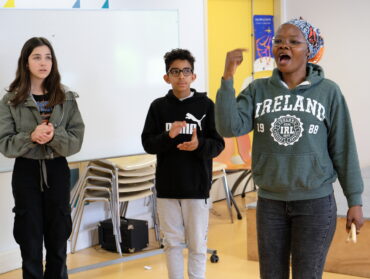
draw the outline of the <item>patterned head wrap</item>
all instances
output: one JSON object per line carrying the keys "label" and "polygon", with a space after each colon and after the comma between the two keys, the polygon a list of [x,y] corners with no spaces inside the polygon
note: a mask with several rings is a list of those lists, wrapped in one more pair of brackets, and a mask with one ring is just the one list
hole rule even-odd
{"label": "patterned head wrap", "polygon": [[299,19],[294,19],[287,22],[284,24],[290,24],[294,25],[300,29],[300,30],[303,34],[308,44],[309,49],[310,53],[309,58],[309,62],[317,64],[322,57],[324,50],[324,41],[320,33],[320,30],[301,18]]}

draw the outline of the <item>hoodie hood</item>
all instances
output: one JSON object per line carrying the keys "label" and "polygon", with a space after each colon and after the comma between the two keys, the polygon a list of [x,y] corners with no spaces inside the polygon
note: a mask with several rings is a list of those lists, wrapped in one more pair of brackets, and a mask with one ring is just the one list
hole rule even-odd
{"label": "hoodie hood", "polygon": [[[305,88],[310,87],[319,83],[325,78],[324,72],[322,67],[316,64],[308,63],[307,66],[307,72],[306,81],[310,82],[308,83],[310,84],[301,85],[297,87],[301,87]],[[281,72],[277,69],[279,68],[275,68],[272,75],[271,80],[272,83],[280,87],[283,86],[281,76]]]}
{"label": "hoodie hood", "polygon": [[203,98],[207,97],[207,94],[204,92],[198,92],[194,89],[192,88],[190,89],[193,94],[193,96],[189,98],[187,98],[183,100],[178,99],[174,94],[172,89],[168,91],[168,92],[165,96],[166,99],[171,102],[180,103],[185,103],[197,101],[199,98]]}

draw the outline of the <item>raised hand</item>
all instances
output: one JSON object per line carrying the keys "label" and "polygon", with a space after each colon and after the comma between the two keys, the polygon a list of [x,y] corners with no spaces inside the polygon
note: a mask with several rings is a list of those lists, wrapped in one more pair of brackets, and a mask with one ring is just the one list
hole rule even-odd
{"label": "raised hand", "polygon": [[244,48],[238,48],[227,53],[226,57],[225,66],[223,77],[224,80],[227,80],[232,79],[235,73],[238,66],[242,63],[243,59],[243,52],[245,52],[248,50]]}
{"label": "raised hand", "polygon": [[175,121],[174,123],[173,121],[171,128],[169,132],[169,136],[172,138],[174,138],[180,134],[182,128],[186,127],[186,121]]}
{"label": "raised hand", "polygon": [[194,128],[192,135],[191,141],[185,142],[182,143],[177,145],[177,147],[179,150],[188,151],[192,151],[198,148],[199,142],[197,136],[197,130],[198,129]]}

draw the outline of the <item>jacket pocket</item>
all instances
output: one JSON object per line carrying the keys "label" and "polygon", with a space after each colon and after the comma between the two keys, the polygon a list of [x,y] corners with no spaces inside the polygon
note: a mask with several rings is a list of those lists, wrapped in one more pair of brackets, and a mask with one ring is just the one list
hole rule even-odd
{"label": "jacket pocket", "polygon": [[272,192],[279,192],[291,190],[308,190],[320,187],[324,179],[325,173],[324,169],[320,164],[319,160],[316,154],[312,153],[296,155],[297,154],[270,154],[262,153],[258,158],[256,163],[253,168],[254,179],[257,185],[263,189]]}

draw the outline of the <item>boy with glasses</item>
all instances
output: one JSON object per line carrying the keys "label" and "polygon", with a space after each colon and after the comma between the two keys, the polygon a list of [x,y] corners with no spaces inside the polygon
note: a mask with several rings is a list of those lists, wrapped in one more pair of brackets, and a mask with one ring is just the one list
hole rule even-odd
{"label": "boy with glasses", "polygon": [[161,230],[164,236],[164,248],[166,256],[169,279],[184,279],[183,254],[183,244],[186,243],[189,250],[188,267],[188,275],[190,279],[204,279],[205,275],[209,210],[208,201],[212,178],[212,158],[217,156],[224,148],[224,141],[215,129],[214,110],[214,103],[203,93],[199,93],[189,87],[196,78],[194,71],[194,58],[188,50],[180,49],[174,49],[164,55],[166,70],[164,80],[173,87],[166,95],[153,101],[149,109],[142,135],[142,143],[146,152],[157,155],[156,185],[158,212]]}

